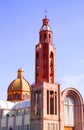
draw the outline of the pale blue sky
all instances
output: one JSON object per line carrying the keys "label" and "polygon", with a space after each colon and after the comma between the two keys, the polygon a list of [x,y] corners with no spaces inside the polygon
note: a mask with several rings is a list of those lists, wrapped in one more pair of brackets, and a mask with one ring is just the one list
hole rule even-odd
{"label": "pale blue sky", "polygon": [[62,90],[68,87],[74,87],[78,89],[81,93],[83,96],[84,94],[84,0],[0,0],[0,94],[0,99],[5,100],[6,100],[7,96],[7,89],[11,81],[12,82],[17,76],[17,70],[21,67],[23,68],[25,73],[25,77],[31,84],[34,83],[35,59],[35,45],[38,43],[39,39],[39,30],[42,24],[42,19],[43,19],[45,15],[44,10],[46,9],[48,12],[47,16],[50,20],[50,24],[52,28],[53,32],[53,40],[57,51],[56,54],[56,76],[57,74],[56,81],[59,82],[62,86]]}

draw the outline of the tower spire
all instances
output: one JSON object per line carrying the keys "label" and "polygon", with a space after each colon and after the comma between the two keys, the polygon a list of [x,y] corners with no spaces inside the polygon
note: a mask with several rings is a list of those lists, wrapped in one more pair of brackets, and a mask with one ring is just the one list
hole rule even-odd
{"label": "tower spire", "polygon": [[50,26],[50,20],[46,17],[41,21],[43,22],[41,28],[39,32],[39,44],[36,45],[36,59],[35,63],[36,61],[35,65],[36,63],[35,68],[36,66],[35,71],[35,81],[36,83],[40,82],[44,82],[55,83],[55,77],[56,79],[55,72],[56,67],[55,64],[55,50],[53,42],[53,34],[52,30]]}

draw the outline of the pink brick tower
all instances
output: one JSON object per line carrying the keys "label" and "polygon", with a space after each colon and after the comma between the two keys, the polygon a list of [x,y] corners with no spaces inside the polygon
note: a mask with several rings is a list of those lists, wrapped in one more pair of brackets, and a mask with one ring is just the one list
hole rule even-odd
{"label": "pink brick tower", "polygon": [[36,58],[35,59],[35,83],[31,88],[31,107],[32,105],[31,112],[31,130],[49,130],[50,127],[53,127],[54,130],[59,130],[60,124],[60,113],[59,115],[60,107],[60,85],[56,84],[56,50],[53,43],[53,33],[49,23],[49,19],[45,16],[44,20],[43,18],[43,23],[39,33],[39,44],[36,45],[35,54]]}
{"label": "pink brick tower", "polygon": [[83,100],[81,95],[77,89],[71,87],[66,89],[62,92],[61,90],[61,86],[60,85],[56,83],[56,50],[53,43],[53,33],[49,23],[49,20],[46,16],[43,20],[43,23],[39,33],[39,42],[36,46],[35,51],[35,85],[34,83],[31,87],[31,108],[30,125],[30,129],[33,130],[84,130],[84,124],[83,105]]}

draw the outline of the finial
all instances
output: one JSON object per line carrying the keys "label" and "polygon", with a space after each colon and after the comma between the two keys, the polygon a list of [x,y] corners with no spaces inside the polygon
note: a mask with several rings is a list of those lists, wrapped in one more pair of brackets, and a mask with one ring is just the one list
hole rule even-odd
{"label": "finial", "polygon": [[19,68],[18,71],[18,73],[17,77],[20,78],[24,78],[24,70],[21,68]]}
{"label": "finial", "polygon": [[44,10],[45,14],[45,18],[47,18],[48,11],[46,10]]}
{"label": "finial", "polygon": [[21,67],[17,70],[20,71],[24,71],[22,67]]}

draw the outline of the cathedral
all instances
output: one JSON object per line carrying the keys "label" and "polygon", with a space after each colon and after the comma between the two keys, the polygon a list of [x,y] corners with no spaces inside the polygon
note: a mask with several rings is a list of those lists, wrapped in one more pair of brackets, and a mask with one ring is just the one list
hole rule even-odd
{"label": "cathedral", "polygon": [[39,32],[39,42],[35,47],[35,84],[30,85],[29,81],[26,80],[25,77],[23,68],[19,68],[17,72],[17,78],[10,83],[7,90],[7,101],[4,101],[0,100],[0,130],[84,130],[84,103],[83,98],[80,93],[76,88],[72,87],[66,89],[62,91],[62,89],[61,85],[57,83],[56,78],[56,50],[55,46],[53,42],[53,33],[52,29],[50,25],[50,20],[49,20],[46,15],[42,21],[42,25]]}

